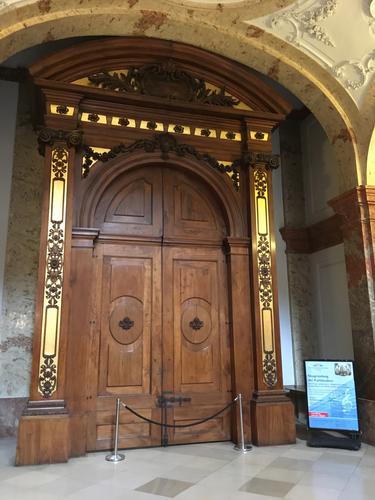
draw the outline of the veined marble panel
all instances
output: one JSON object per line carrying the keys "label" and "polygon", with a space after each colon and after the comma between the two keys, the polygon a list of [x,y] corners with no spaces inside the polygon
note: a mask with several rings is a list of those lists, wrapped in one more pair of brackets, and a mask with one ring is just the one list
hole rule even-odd
{"label": "veined marble panel", "polygon": [[31,355],[38,262],[43,174],[43,158],[38,154],[36,134],[32,129],[30,111],[30,96],[26,94],[26,89],[21,87],[16,130],[14,165],[12,183],[6,260],[5,267],[3,305],[0,321],[0,398],[9,398],[24,397],[28,395],[31,364]]}
{"label": "veined marble panel", "polygon": [[280,132],[280,147],[284,208],[284,222],[285,226],[298,227],[304,226],[306,222],[305,211],[305,204],[301,147],[299,122],[295,121],[290,121],[281,124],[279,128]]}
{"label": "veined marble panel", "polygon": [[318,347],[317,338],[314,334],[313,326],[312,307],[311,270],[309,255],[295,254],[287,254],[290,297],[291,321],[293,337],[295,372],[296,385],[304,385],[304,371],[303,360],[306,358],[317,356]]}

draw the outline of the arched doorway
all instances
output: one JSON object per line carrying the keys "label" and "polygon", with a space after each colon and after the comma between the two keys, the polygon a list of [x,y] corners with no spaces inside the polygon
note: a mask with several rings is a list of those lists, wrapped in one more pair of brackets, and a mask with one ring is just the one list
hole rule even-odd
{"label": "arched doorway", "polygon": [[[31,400],[20,425],[17,463],[65,460],[88,450],[109,448],[113,437],[114,397],[125,396],[148,417],[160,418],[158,402],[166,393],[190,403],[170,410],[167,417],[175,423],[198,420],[223,407],[237,393],[245,395],[245,437],[260,445],[294,442],[295,434],[292,405],[283,391],[275,267],[272,204],[272,172],[278,161],[272,154],[271,131],[289,110],[288,103],[273,90],[238,65],[198,49],[158,40],[123,39],[81,45],[50,57],[30,68],[39,96],[42,130],[38,138],[46,160],[47,183],[45,193],[31,392]],[[168,438],[173,443],[237,438],[237,420],[221,417],[197,431],[170,431]],[[146,446],[160,443],[159,432],[123,416],[122,446]],[[42,453],[38,444],[27,449],[31,427],[49,438],[50,448]],[[85,52],[98,57],[83,58]],[[76,60],[86,60],[78,68]]]}
{"label": "arched doorway", "polygon": [[[232,400],[231,342],[229,329],[228,274],[223,242],[230,234],[225,211],[213,190],[202,177],[206,171],[197,161],[193,172],[181,168],[183,163],[147,159],[135,168],[129,170],[129,158],[112,162],[103,186],[103,169],[99,170],[93,182],[84,190],[82,206],[77,207],[77,217],[82,226],[98,231],[94,242],[95,261],[93,277],[87,276],[85,268],[75,267],[74,281],[90,283],[90,292],[85,297],[97,313],[94,321],[97,325],[92,339],[93,349],[86,374],[79,377],[80,387],[84,376],[90,389],[88,449],[109,449],[112,442],[112,422],[108,423],[108,415],[113,413],[113,396],[119,396],[131,406],[148,418],[158,421],[166,417],[167,423],[179,425],[194,421],[218,411]],[[158,427],[148,425],[129,414],[125,414],[120,430],[120,445],[125,447],[231,439],[231,414],[225,413],[204,425],[161,433]],[[78,315],[72,313],[71,320],[72,339],[79,335],[76,325]],[[162,397],[169,400],[163,416]],[[70,382],[73,386],[78,378],[76,371]],[[70,351],[78,350],[71,340]]]}

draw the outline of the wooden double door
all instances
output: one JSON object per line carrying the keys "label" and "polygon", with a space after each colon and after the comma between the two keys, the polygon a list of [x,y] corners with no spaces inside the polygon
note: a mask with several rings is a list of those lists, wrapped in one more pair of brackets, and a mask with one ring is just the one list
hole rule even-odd
{"label": "wooden double door", "polygon": [[[159,165],[155,165],[122,175],[102,194],[95,217],[95,225],[101,228],[95,251],[97,264],[94,302],[98,320],[97,393],[91,428],[91,449],[105,449],[111,446],[113,435],[114,397],[120,397],[122,401],[149,419],[179,425],[193,423],[215,413],[231,401],[231,354],[228,315],[227,270],[221,244],[226,230],[222,210],[205,184],[197,177]],[[227,412],[199,426],[165,430],[141,420],[123,408],[120,421],[120,446],[133,447],[166,444],[227,440],[231,438],[231,412]]]}

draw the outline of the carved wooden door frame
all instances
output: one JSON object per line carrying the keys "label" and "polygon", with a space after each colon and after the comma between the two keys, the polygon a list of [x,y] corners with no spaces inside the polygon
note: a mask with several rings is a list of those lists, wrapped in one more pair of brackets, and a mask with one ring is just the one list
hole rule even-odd
{"label": "carved wooden door frame", "polygon": [[[140,38],[119,38],[84,43],[52,55],[33,65],[29,70],[38,95],[36,121],[44,127],[39,134],[40,150],[45,156],[46,173],[37,298],[30,400],[20,423],[17,459],[19,464],[61,461],[85,452],[85,439],[75,440],[78,435],[85,436],[85,410],[78,394],[66,392],[68,358],[70,291],[69,283],[72,248],[79,248],[80,258],[92,256],[94,232],[73,219],[74,207],[82,201],[83,192],[80,186],[96,178],[98,167],[103,169],[103,183],[108,180],[108,161],[116,157],[135,158],[139,155],[184,160],[185,164],[205,166],[206,178],[216,184],[216,191],[224,200],[229,189],[234,201],[226,205],[228,219],[239,217],[242,221],[227,238],[232,324],[234,390],[245,395],[247,411],[245,422],[248,438],[259,444],[291,443],[295,437],[292,405],[283,393],[278,313],[272,199],[272,169],[277,166],[277,159],[272,155],[271,132],[290,110],[288,103],[272,89],[240,65],[200,49],[178,43]],[[37,441],[33,447],[25,444],[31,428],[35,437],[42,432],[48,444],[43,450]],[[78,227],[72,247],[71,238],[73,226]]]}

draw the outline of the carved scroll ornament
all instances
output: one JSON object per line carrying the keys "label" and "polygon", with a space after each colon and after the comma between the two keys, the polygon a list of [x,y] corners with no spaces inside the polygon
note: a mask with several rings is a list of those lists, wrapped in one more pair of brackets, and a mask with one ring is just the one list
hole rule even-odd
{"label": "carved scroll ornament", "polygon": [[56,130],[44,127],[40,129],[38,135],[39,153],[44,157],[46,145],[53,146],[55,142],[65,142],[68,148],[72,147],[77,148],[81,146],[83,141],[83,130],[74,130],[70,131],[60,130]]}
{"label": "carved scroll ornament", "polygon": [[229,165],[224,165],[210,155],[205,153],[201,153],[192,146],[184,144],[179,144],[174,136],[168,133],[160,133],[155,135],[152,139],[144,139],[138,140],[127,146],[121,143],[107,152],[100,153],[93,150],[92,148],[85,146],[83,148],[85,152],[83,166],[83,177],[87,177],[90,171],[91,165],[96,161],[106,162],[122,154],[129,153],[140,150],[150,153],[160,151],[163,159],[168,159],[170,153],[174,153],[182,157],[191,156],[200,161],[204,162],[214,169],[222,173],[231,173],[231,180],[235,189],[239,190],[239,170],[242,160],[238,160]]}
{"label": "carved scroll ornament", "polygon": [[179,68],[174,62],[170,60],[166,62],[154,64],[150,64],[137,68],[132,67],[126,72],[113,72],[103,71],[92,75],[88,77],[89,82],[94,86],[115,91],[130,93],[190,102],[196,102],[202,104],[214,105],[232,107],[239,104],[239,100],[230,95],[227,95],[224,87],[217,90],[208,89],[204,81]]}

